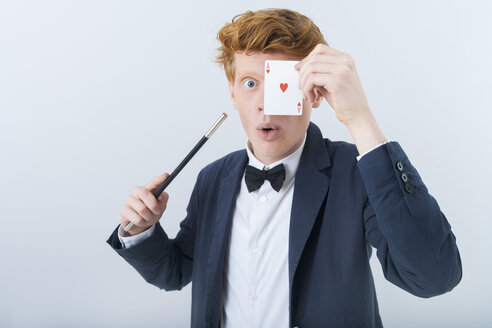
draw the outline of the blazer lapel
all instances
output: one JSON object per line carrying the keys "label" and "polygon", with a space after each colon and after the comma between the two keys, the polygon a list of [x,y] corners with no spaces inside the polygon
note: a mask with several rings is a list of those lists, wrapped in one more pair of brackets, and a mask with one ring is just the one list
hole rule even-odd
{"label": "blazer lapel", "polygon": [[[296,173],[293,200],[291,212],[289,238],[289,283],[291,292],[294,274],[296,269],[303,249],[329,187],[330,178],[321,171],[331,165],[321,132],[315,124],[310,123],[308,130],[307,138]],[[245,148],[226,163],[224,175],[221,179],[218,190],[217,207],[211,244],[207,267],[206,305],[205,318],[207,327],[213,322],[217,324],[220,320],[220,315],[222,292],[222,284],[226,244],[228,237],[236,198],[248,159]]]}
{"label": "blazer lapel", "polygon": [[217,322],[220,318],[220,308],[222,292],[222,283],[226,244],[229,233],[232,216],[236,198],[248,159],[246,150],[238,151],[238,155],[229,159],[222,168],[225,172],[219,184],[217,199],[217,207],[211,244],[208,258],[207,275],[207,283],[206,292],[207,296],[206,323]]}
{"label": "blazer lapel", "polygon": [[292,289],[293,280],[301,255],[319,211],[330,185],[330,177],[322,171],[331,165],[331,161],[320,130],[315,124],[311,122],[308,129],[307,138],[295,176],[294,191],[291,213],[289,236],[289,281],[290,293]]}

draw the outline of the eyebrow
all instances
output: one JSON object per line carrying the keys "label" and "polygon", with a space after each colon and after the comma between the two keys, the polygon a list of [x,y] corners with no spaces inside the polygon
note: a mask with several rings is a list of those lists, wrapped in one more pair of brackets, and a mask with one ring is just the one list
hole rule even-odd
{"label": "eyebrow", "polygon": [[244,76],[249,75],[259,78],[261,78],[261,75],[256,72],[250,71],[242,71],[238,73],[237,72],[238,79]]}

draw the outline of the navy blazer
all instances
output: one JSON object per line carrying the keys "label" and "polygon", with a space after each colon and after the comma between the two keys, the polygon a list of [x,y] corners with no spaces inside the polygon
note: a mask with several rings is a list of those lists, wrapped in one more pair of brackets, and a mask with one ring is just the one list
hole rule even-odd
{"label": "navy blazer", "polygon": [[[451,291],[462,278],[461,259],[450,224],[398,143],[390,142],[368,153],[357,162],[358,151],[353,143],[324,139],[318,127],[311,122],[307,132],[307,138],[295,177],[295,183],[290,222],[288,260],[289,266],[290,326],[309,327],[382,327],[369,259],[375,246],[385,279],[416,296],[427,298]],[[180,230],[174,239],[170,239],[159,223],[151,237],[128,249],[121,248],[116,229],[107,241],[146,281],[164,290],[179,290],[192,281],[191,327],[219,327],[220,320],[224,258],[236,198],[248,159],[246,149],[231,153],[211,163],[199,172],[187,209],[187,215],[180,225]]]}

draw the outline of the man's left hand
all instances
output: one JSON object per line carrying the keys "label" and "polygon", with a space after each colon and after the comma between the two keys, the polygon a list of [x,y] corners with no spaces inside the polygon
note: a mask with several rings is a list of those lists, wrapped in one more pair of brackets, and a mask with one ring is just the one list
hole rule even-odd
{"label": "man's left hand", "polygon": [[348,54],[341,52],[323,44],[318,44],[311,52],[311,53],[297,64],[296,68],[299,72],[299,88],[302,90],[304,99],[312,103],[321,100],[322,95],[335,111],[338,119],[348,127],[352,124],[371,116],[370,108],[357,73],[353,58]]}

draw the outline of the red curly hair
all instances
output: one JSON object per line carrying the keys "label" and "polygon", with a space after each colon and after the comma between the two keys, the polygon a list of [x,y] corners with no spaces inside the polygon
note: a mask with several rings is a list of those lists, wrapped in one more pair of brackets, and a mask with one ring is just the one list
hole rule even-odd
{"label": "red curly hair", "polygon": [[241,14],[234,16],[231,23],[226,23],[220,30],[217,35],[217,40],[221,43],[216,58],[216,62],[224,68],[227,78],[230,82],[234,82],[234,57],[236,52],[241,53],[243,52],[248,55],[257,52],[274,52],[281,51],[295,56],[299,58],[304,58],[320,43],[328,45],[318,27],[313,23],[311,19],[295,11],[287,9],[265,9],[256,11],[247,11]]}

